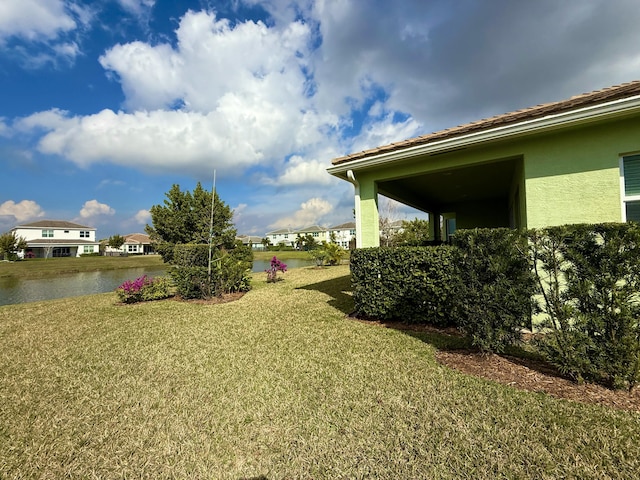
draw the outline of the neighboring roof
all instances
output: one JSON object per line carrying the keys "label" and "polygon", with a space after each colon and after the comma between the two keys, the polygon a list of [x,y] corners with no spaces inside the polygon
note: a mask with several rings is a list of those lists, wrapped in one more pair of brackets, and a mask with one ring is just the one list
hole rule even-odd
{"label": "neighboring roof", "polygon": [[330,227],[329,230],[345,230],[349,229],[349,230],[357,228],[355,222],[348,222],[336,226]]}
{"label": "neighboring roof", "polygon": [[319,226],[318,225],[314,225],[309,227],[297,230],[295,233],[299,233],[316,232],[323,232],[327,231],[327,229]]}
{"label": "neighboring roof", "polygon": [[261,243],[263,238],[258,236],[240,235],[236,237],[237,239],[242,241],[243,244],[249,244],[247,243],[255,244],[259,244]]}
{"label": "neighboring roof", "polygon": [[74,223],[66,221],[54,220],[44,220],[18,225],[13,228],[46,228],[69,229],[78,229],[95,230],[95,228],[81,225]]}
{"label": "neighboring roof", "polygon": [[124,236],[125,240],[125,244],[150,244],[151,242],[150,238],[148,235],[140,233],[136,233],[132,234],[129,234]]}
{"label": "neighboring roof", "polygon": [[542,118],[607,103],[640,95],[640,80],[630,82],[574,96],[566,100],[538,105],[533,107],[527,108],[462,125],[391,144],[336,158],[332,161],[332,165],[338,165],[355,160],[363,159],[368,157],[416,146],[425,145],[434,142],[449,139],[468,134],[480,132],[496,128]]}
{"label": "neighboring roof", "polygon": [[282,228],[284,229],[280,229],[272,231],[266,233],[266,235],[272,235],[283,234],[294,233],[293,230],[292,230],[288,228]]}

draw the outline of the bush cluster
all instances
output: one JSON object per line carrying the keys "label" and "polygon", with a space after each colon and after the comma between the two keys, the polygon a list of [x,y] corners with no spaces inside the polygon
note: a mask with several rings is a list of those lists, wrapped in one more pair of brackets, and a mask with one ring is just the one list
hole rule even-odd
{"label": "bush cluster", "polygon": [[145,275],[132,281],[126,281],[118,287],[116,291],[119,299],[122,303],[130,304],[145,301],[160,300],[171,296],[170,289],[170,280],[166,277],[159,277],[151,278]]}
{"label": "bush cluster", "polygon": [[356,314],[364,317],[441,325],[454,325],[466,333],[476,347],[485,352],[499,352],[520,341],[523,329],[532,328],[531,317],[541,313],[543,334],[537,344],[540,352],[562,372],[579,381],[590,380],[615,388],[633,388],[640,376],[640,224],[620,224],[574,225],[533,230],[525,234],[507,229],[459,230],[453,237],[452,246],[361,249],[351,253],[351,267]]}
{"label": "bush cluster", "polygon": [[353,250],[350,261],[353,287],[353,294],[357,315],[384,320],[398,320],[414,323],[427,323],[444,326],[454,324],[451,312],[453,308],[457,280],[453,260],[453,249],[447,245],[436,247],[386,247]]}
{"label": "bush cluster", "polygon": [[564,373],[579,381],[585,380],[594,381],[613,388],[633,388],[639,378],[640,362],[640,239],[640,225],[632,223],[620,224],[576,225],[555,227],[529,232],[530,243],[538,287],[538,305],[544,316],[543,326],[549,331],[539,340],[539,347],[545,356]]}
{"label": "bush cluster", "polygon": [[205,244],[180,244],[173,247],[172,258],[173,266],[170,271],[178,295],[185,299],[204,298],[209,298],[229,293],[247,291],[251,288],[250,284],[253,255],[250,247],[238,245],[232,250],[218,249],[213,249],[212,256],[211,272],[209,275],[209,246]]}
{"label": "bush cluster", "polygon": [[455,324],[472,340],[472,344],[484,352],[503,352],[507,346],[519,343],[523,329],[531,326],[532,300],[535,284],[530,266],[526,236],[513,229],[480,229],[459,231],[453,236],[455,273],[457,277],[456,304],[453,310]]}

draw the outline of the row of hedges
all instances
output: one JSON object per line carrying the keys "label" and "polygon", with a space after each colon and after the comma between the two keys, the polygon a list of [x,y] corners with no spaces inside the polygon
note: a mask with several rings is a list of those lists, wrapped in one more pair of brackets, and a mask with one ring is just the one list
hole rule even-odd
{"label": "row of hedges", "polygon": [[538,344],[540,351],[564,373],[578,380],[591,380],[613,387],[633,387],[639,378],[640,364],[640,297],[640,225],[620,224],[577,225],[548,228],[522,233],[507,229],[478,229],[455,232],[452,246],[362,249],[352,253],[351,262],[355,306],[357,315],[371,318],[456,326],[470,337],[474,345],[487,352],[502,352],[507,346],[520,342],[522,329],[531,327],[532,316],[542,317],[540,326],[546,333]]}

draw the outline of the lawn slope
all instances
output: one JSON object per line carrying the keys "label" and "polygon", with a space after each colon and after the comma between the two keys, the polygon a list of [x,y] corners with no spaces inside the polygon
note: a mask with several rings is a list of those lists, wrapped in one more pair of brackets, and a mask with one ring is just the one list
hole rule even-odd
{"label": "lawn slope", "polygon": [[266,284],[264,274],[254,274],[254,289],[238,301],[213,306],[172,300],[127,306],[117,305],[115,293],[0,307],[0,478],[28,477],[123,478],[365,478],[637,478],[640,467],[640,415],[552,399],[546,395],[527,393],[452,371],[436,363],[434,346],[410,335],[346,319],[352,306],[347,265],[325,269],[299,268],[285,273],[281,282]]}

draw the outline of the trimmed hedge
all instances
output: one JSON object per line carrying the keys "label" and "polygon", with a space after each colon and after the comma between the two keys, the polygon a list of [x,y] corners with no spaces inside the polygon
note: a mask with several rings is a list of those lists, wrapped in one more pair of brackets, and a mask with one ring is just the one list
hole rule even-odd
{"label": "trimmed hedge", "polygon": [[441,326],[455,325],[451,312],[453,307],[457,280],[452,256],[453,250],[448,245],[436,247],[388,247],[353,250],[350,261],[356,313],[361,316],[386,320],[397,320],[412,323],[428,323]]}
{"label": "trimmed hedge", "polygon": [[503,352],[506,347],[520,342],[523,329],[531,326],[532,302],[535,283],[532,275],[526,236],[515,230],[503,228],[499,229],[485,229],[463,230],[456,232],[453,237],[454,255],[458,278],[455,324],[471,339],[472,344],[484,352]]}
{"label": "trimmed hedge", "polygon": [[544,326],[549,332],[540,339],[539,347],[548,360],[566,374],[578,381],[591,380],[613,388],[633,388],[640,376],[640,225],[633,223],[609,223],[593,225],[573,225],[547,228],[529,233],[532,255],[537,274],[540,311],[545,314]]}

